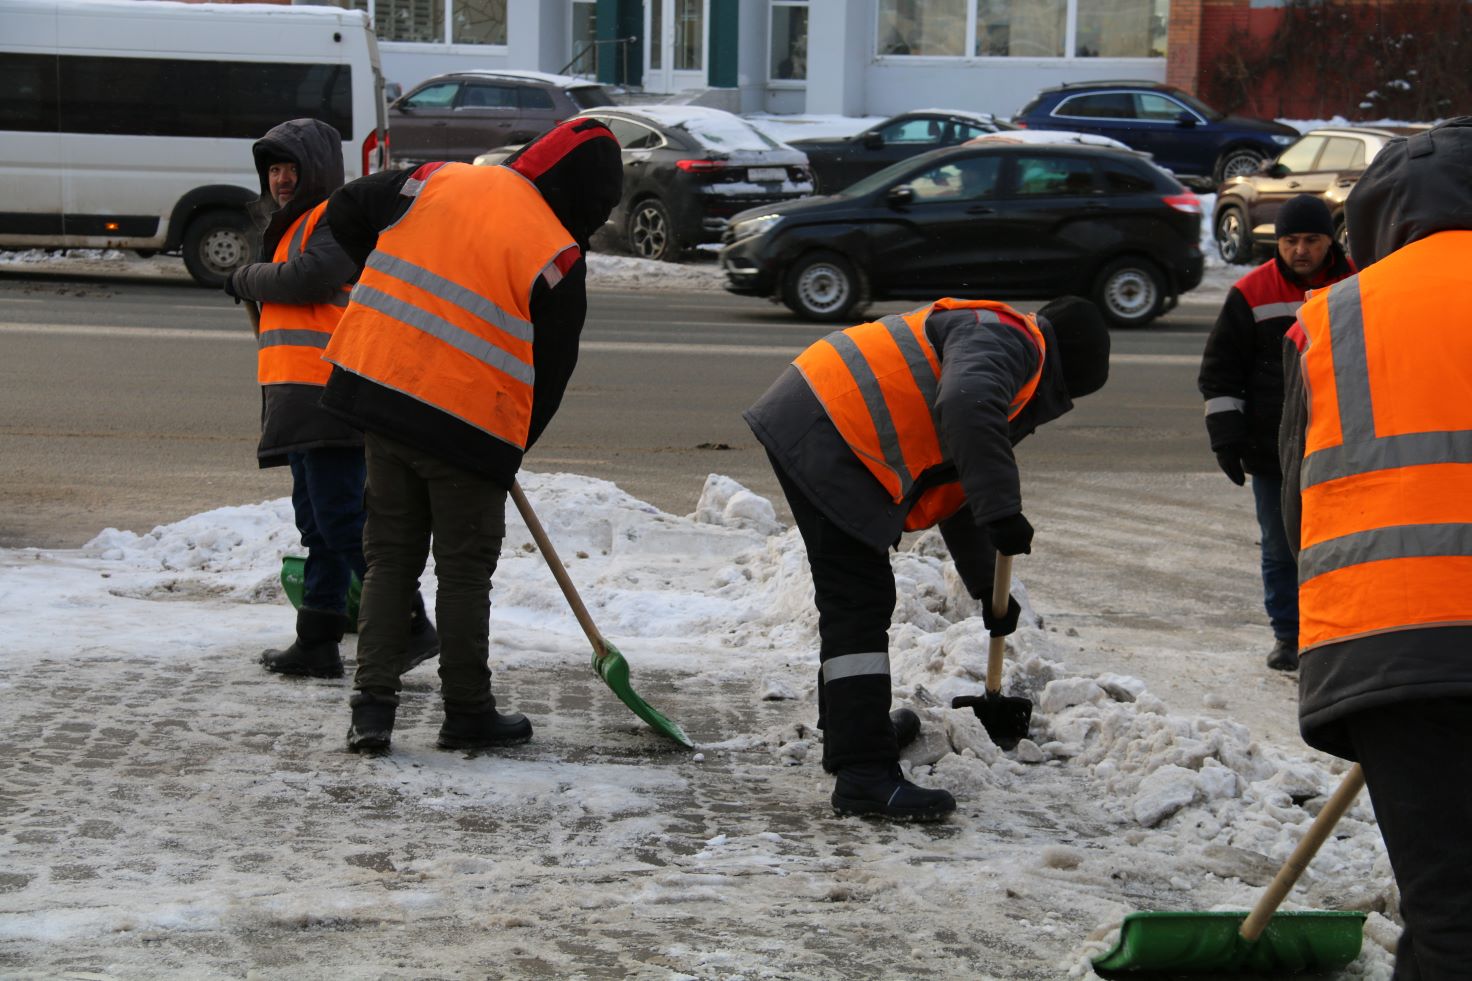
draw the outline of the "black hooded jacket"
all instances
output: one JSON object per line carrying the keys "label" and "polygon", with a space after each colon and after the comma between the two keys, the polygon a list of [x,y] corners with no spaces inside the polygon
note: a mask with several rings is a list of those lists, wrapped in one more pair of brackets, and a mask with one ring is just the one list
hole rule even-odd
{"label": "black hooded jacket", "polygon": [[[576,365],[580,335],[586,315],[587,240],[606,220],[622,193],[622,164],[618,144],[602,122],[576,119],[555,127],[502,164],[530,179],[583,252],[554,287],[539,277],[530,298],[535,376],[527,449],[535,443],[557,410]],[[484,475],[509,488],[521,463],[522,451],[420,401],[339,368],[333,371],[322,400],[324,408],[361,429],[385,435],[425,450],[458,467]],[[415,171],[390,171],[351,181],[332,196],[327,214],[336,238],[359,269],[376,246],[379,233],[398,220],[414,200],[400,193]],[[516,228],[487,227],[486,234],[516,236]]]}
{"label": "black hooded jacket", "polygon": [[[230,289],[235,296],[260,303],[296,305],[328,302],[357,276],[357,269],[334,238],[326,220],[319,221],[300,255],[284,263],[271,261],[282,237],[297,219],[324,200],[343,183],[344,173],[340,134],[334,127],[313,118],[290,120],[274,127],[252,147],[262,193],[252,210],[264,227],[261,261],[240,268],[231,276]],[[320,409],[321,386],[301,384],[277,384],[262,386],[262,434],[257,452],[261,468],[287,464],[287,453],[320,448],[362,445],[361,433]],[[279,209],[269,193],[268,172],[272,162],[293,161],[298,167],[298,183],[292,198]]]}
{"label": "black hooded jacket", "polygon": [[1035,347],[1017,330],[979,327],[972,310],[935,311],[926,321],[926,333],[942,364],[935,411],[938,433],[951,465],[924,472],[907,499],[898,505],[848,445],[801,374],[792,364],[743,416],[774,462],[832,522],[855,538],[882,552],[901,539],[908,510],[926,489],[959,478],[968,505],[939,526],[965,585],[974,597],[989,595],[994,552],[983,529],[992,521],[1022,512],[1020,479],[1012,447],[1039,427],[1072,409],[1051,324],[1038,317],[1047,348],[1042,374],[1033,396],[1014,419],[1006,418],[1012,399],[1037,368]]}

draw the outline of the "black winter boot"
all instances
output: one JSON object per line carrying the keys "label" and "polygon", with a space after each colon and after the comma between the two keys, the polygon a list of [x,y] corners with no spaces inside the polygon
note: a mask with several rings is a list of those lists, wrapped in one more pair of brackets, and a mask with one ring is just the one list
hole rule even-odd
{"label": "black winter boot", "polygon": [[895,730],[898,747],[902,749],[912,743],[918,737],[921,727],[921,721],[919,717],[913,710],[906,708],[900,708],[890,713],[890,719]]}
{"label": "black winter boot", "polygon": [[401,673],[406,673],[423,663],[435,657],[439,652],[439,640],[436,629],[421,606],[416,604],[412,617],[406,657],[406,665]]}
{"label": "black winter boot", "polygon": [[494,696],[484,703],[475,705],[445,703],[445,718],[439,731],[437,746],[442,749],[474,749],[513,745],[527,742],[532,736],[532,725],[521,713],[501,714],[496,711]]}
{"label": "black winter boot", "polygon": [[347,748],[354,752],[382,753],[388,750],[399,700],[397,694],[365,690],[356,692],[350,700],[352,715],[347,737]]}
{"label": "black winter boot", "polygon": [[898,763],[886,761],[870,761],[841,767],[836,774],[836,783],[831,800],[834,811],[840,815],[869,815],[897,821],[929,822],[942,820],[957,808],[953,795],[944,790],[922,788],[903,778]]}
{"label": "black winter boot", "polygon": [[325,678],[341,678],[345,672],[338,648],[347,624],[345,615],[333,612],[303,608],[298,611],[297,624],[297,638],[285,651],[272,649],[264,651],[260,658],[261,664],[270,672],[294,676]]}
{"label": "black winter boot", "polygon": [[1296,671],[1299,665],[1297,638],[1278,638],[1266,661],[1268,668],[1280,671]]}

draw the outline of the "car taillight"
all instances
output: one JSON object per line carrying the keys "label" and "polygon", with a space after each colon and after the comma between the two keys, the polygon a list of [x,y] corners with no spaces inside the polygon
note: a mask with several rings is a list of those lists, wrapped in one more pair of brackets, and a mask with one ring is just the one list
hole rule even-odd
{"label": "car taillight", "polygon": [[1028,125],[1025,120],[1013,118],[1013,125],[1020,129],[1027,129]]}
{"label": "car taillight", "polygon": [[1163,196],[1162,200],[1173,209],[1190,214],[1202,215],[1203,211],[1200,200],[1195,194],[1187,193],[1185,194]]}
{"label": "car taillight", "polygon": [[[389,162],[389,134],[385,129],[381,149],[377,130],[371,130],[362,144],[362,166],[364,175],[378,172],[387,169]],[[375,162],[375,154],[378,158]]]}
{"label": "car taillight", "polygon": [[727,165],[725,161],[721,160],[693,159],[684,159],[676,161],[676,166],[683,171],[699,173],[713,172],[723,170]]}

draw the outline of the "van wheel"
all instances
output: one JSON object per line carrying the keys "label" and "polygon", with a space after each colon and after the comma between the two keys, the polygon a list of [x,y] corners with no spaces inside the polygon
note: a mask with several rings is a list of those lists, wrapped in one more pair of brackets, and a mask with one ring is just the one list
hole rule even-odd
{"label": "van wheel", "polygon": [[785,274],[782,290],[783,303],[799,316],[814,321],[843,321],[868,304],[867,279],[846,258],[834,252],[820,251],[802,256]]}
{"label": "van wheel", "polygon": [[239,211],[217,209],[204,212],[193,219],[186,229],[182,242],[182,252],[186,269],[197,283],[208,288],[221,288],[227,276],[235,270],[252,261],[254,230],[246,215]]}
{"label": "van wheel", "polygon": [[658,198],[648,198],[636,204],[630,211],[627,223],[626,236],[630,252],[639,257],[653,260],[672,261],[678,257],[682,249],[666,206]]}
{"label": "van wheel", "polygon": [[1095,282],[1094,299],[1096,304],[1114,326],[1129,328],[1143,326],[1159,315],[1163,308],[1165,297],[1165,279],[1159,268],[1147,259],[1132,257],[1122,257],[1111,262],[1102,269]]}

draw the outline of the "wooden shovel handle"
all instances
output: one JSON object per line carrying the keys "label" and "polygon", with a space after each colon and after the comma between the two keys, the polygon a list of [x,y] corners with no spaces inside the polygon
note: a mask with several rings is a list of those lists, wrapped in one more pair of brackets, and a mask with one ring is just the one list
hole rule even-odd
{"label": "wooden shovel handle", "polygon": [[260,312],[258,304],[254,300],[244,299],[242,302],[249,319],[251,323],[254,334],[259,337],[261,328],[260,321]]}
{"label": "wooden shovel handle", "polygon": [[[995,557],[995,566],[991,605],[993,617],[999,619],[1006,616],[1009,606],[1013,556],[998,553]],[[990,637],[989,644],[986,690],[989,694],[1000,694],[1001,687],[1005,647],[1005,637]]]}
{"label": "wooden shovel handle", "polygon": [[509,493],[528,528],[538,548],[548,565],[580,625],[594,649],[595,654],[600,657],[606,655],[606,644],[578,593],[549,538],[518,483],[514,479]]}
{"label": "wooden shovel handle", "polygon": [[1239,935],[1244,941],[1255,942],[1317,852],[1364,786],[1364,773],[1357,762],[1350,769],[1310,826],[1308,831],[1291,854],[1240,928]]}

